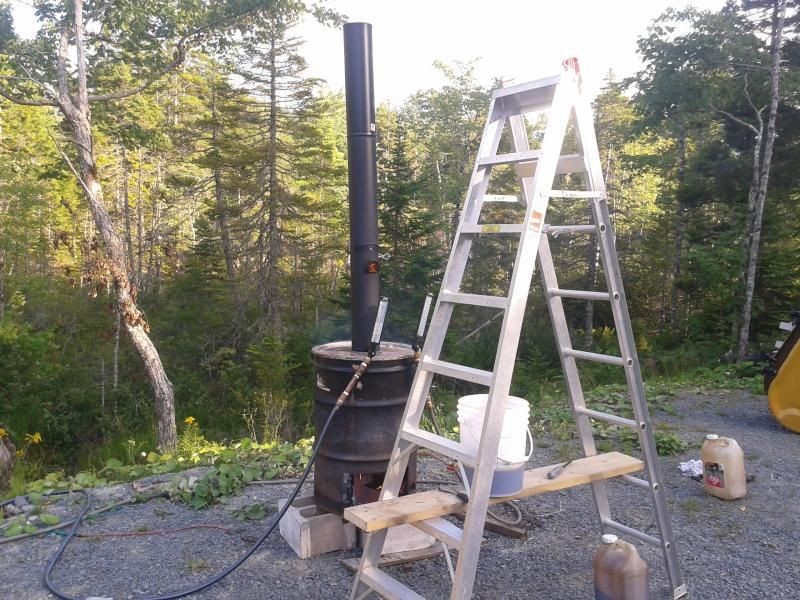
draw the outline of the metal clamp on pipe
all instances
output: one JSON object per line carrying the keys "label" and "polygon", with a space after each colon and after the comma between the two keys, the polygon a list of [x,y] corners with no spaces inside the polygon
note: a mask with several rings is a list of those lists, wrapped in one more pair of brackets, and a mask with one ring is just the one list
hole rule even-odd
{"label": "metal clamp on pipe", "polygon": [[375,355],[379,350],[388,304],[388,298],[384,297],[380,300],[367,355],[356,369],[353,377],[339,396],[336,403],[336,407],[340,407],[344,404],[363,375],[366,371]]}

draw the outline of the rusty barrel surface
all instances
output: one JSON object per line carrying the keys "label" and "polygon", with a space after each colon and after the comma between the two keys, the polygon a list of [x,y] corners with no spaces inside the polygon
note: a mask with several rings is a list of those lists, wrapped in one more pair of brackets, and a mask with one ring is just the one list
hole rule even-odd
{"label": "rusty barrel surface", "polygon": [[[341,513],[345,507],[365,501],[361,474],[382,474],[386,470],[404,410],[414,373],[414,351],[406,344],[383,342],[362,380],[346,403],[335,416],[322,443],[315,467],[314,493],[317,505],[325,510]],[[352,352],[350,340],[316,346],[311,351],[316,374],[315,403],[314,408],[316,433],[320,431],[341,392],[353,376],[353,367],[358,365],[366,355],[362,352]],[[415,480],[413,472],[408,479]]]}

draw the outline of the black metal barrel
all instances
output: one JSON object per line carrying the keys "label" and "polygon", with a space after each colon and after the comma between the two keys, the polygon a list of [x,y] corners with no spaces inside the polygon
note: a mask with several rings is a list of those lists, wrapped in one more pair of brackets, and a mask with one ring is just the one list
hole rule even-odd
{"label": "black metal barrel", "polygon": [[344,27],[345,77],[348,154],[351,280],[351,314],[352,348],[359,351],[367,351],[379,300],[380,291],[378,270],[379,266],[377,200],[377,168],[375,107],[373,86],[372,43],[371,25],[367,23],[346,23]]}
{"label": "black metal barrel", "polygon": [[[376,500],[401,421],[414,373],[414,351],[406,344],[384,342],[351,397],[334,418],[322,443],[315,467],[314,495],[318,507],[331,512],[341,513],[345,507]],[[348,340],[316,346],[311,351],[317,377],[315,395],[315,431],[320,431],[339,395],[351,379],[356,366],[364,359],[364,353],[352,351]],[[407,491],[414,491],[416,467],[412,462],[407,475]]]}

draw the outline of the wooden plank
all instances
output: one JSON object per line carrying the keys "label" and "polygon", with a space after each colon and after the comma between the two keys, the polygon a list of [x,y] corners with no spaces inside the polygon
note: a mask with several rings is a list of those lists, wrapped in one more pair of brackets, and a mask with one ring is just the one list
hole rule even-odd
{"label": "wooden plank", "polygon": [[[381,556],[378,565],[379,568],[388,567],[431,558],[438,556],[443,552],[443,547],[441,543],[437,541],[434,545],[428,548],[392,553]],[[354,573],[358,571],[360,563],[360,558],[341,559],[341,564],[349,571]]]}
{"label": "wooden plank", "polygon": [[439,490],[427,491],[376,502],[345,508],[343,517],[367,533],[402,524],[415,522],[449,514],[459,509],[464,503],[453,494]]}
{"label": "wooden plank", "polygon": [[[406,523],[412,523],[457,512],[466,508],[465,503],[452,493],[439,490],[431,490],[378,502],[345,508],[344,518],[366,532],[371,532]],[[612,452],[595,456],[578,459],[569,464],[559,476],[554,479],[547,479],[547,473],[551,471],[555,465],[550,465],[525,471],[523,488],[518,494],[490,499],[490,503],[494,504],[506,501],[559,490],[640,471],[644,468],[643,461],[618,452]]]}

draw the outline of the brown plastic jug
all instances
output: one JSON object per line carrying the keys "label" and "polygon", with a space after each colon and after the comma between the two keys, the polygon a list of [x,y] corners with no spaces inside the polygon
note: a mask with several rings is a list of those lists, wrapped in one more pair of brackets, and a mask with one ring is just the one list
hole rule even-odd
{"label": "brown plastic jug", "polygon": [[724,499],[731,500],[746,496],[746,476],[743,451],[735,440],[709,433],[701,449],[701,459],[703,463],[703,478],[704,488],[707,493]]}
{"label": "brown plastic jug", "polygon": [[649,569],[646,563],[640,558],[636,549],[632,544],[619,540],[616,535],[606,534],[601,537],[601,545],[596,552],[593,559],[593,566],[595,589],[595,600],[649,600]]}

